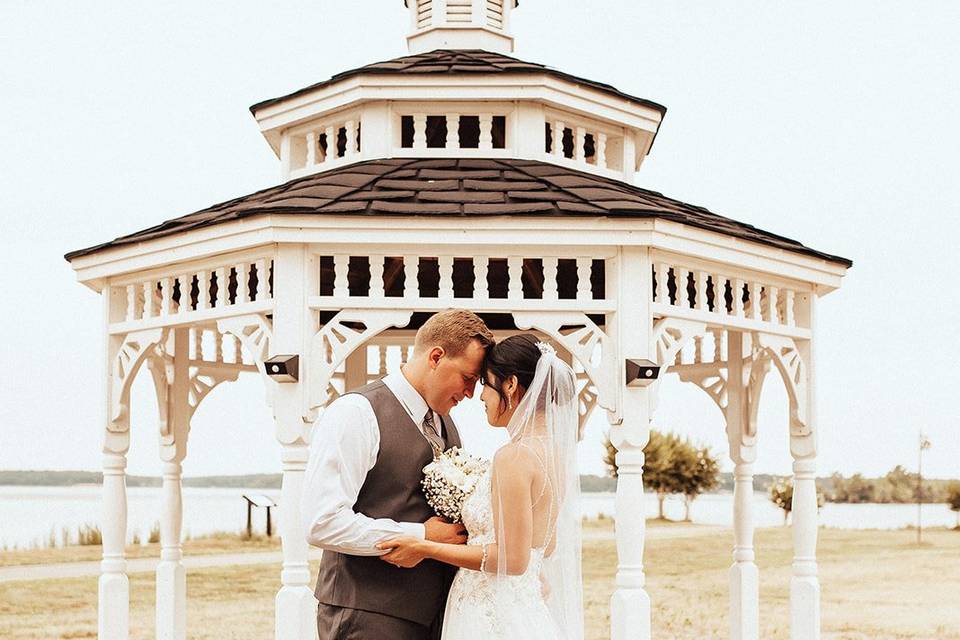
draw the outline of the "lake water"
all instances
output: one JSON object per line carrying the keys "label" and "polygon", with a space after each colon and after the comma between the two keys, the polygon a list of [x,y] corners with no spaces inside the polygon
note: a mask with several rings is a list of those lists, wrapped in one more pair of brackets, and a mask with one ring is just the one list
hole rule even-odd
{"label": "lake water", "polygon": [[[45,487],[0,486],[0,548],[26,547],[43,544],[54,530],[59,540],[61,530],[66,526],[74,535],[81,524],[98,524],[101,492],[99,486]],[[184,507],[183,528],[185,534],[197,536],[218,531],[242,532],[246,522],[246,502],[240,497],[246,490],[215,488],[183,488]],[[828,504],[819,512],[822,526],[853,529],[894,529],[917,524],[917,506],[907,504]],[[128,488],[128,540],[135,534],[145,538],[152,525],[160,519],[160,488]],[[692,506],[692,520],[698,523],[732,526],[733,494],[702,495]],[[782,525],[784,515],[761,492],[754,497],[754,519],[757,527]],[[611,492],[582,495],[583,516],[613,515],[614,496]],[[954,526],[957,517],[945,504],[923,505],[923,526]],[[683,503],[677,499],[667,499],[666,516],[676,520],[683,517]],[[646,493],[645,511],[650,518],[657,515],[656,497]],[[261,508],[254,511],[255,531],[264,531],[265,514]],[[266,494],[278,499],[279,491],[250,490],[249,493]]]}

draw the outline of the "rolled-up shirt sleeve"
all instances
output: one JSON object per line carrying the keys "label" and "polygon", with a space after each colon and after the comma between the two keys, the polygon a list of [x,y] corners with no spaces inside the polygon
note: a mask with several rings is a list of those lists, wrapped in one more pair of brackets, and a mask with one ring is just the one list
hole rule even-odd
{"label": "rolled-up shirt sleeve", "polygon": [[379,430],[374,412],[368,400],[359,394],[347,394],[329,405],[314,426],[301,504],[302,522],[308,544],[327,550],[353,555],[381,555],[385,553],[374,546],[384,540],[401,535],[424,538],[424,525],[420,523],[407,523],[385,518],[375,519],[354,511],[354,506],[367,475],[376,462],[379,448]]}

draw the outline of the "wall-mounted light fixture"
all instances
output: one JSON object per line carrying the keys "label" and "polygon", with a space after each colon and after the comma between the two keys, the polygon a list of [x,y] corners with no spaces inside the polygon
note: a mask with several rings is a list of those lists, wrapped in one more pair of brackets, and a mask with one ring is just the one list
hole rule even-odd
{"label": "wall-mounted light fixture", "polygon": [[647,386],[658,378],[661,367],[652,361],[644,359],[626,359],[625,364],[626,378],[625,376],[626,385],[631,387],[642,386]]}
{"label": "wall-mounted light fixture", "polygon": [[299,355],[277,355],[265,360],[264,364],[267,375],[277,382],[283,383],[294,382],[298,382],[299,378]]}

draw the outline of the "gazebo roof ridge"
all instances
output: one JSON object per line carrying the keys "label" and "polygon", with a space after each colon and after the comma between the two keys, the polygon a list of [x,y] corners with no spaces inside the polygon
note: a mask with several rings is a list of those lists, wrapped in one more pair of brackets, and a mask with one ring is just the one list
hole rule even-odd
{"label": "gazebo roof ridge", "polygon": [[508,215],[519,217],[558,217],[659,218],[852,267],[851,260],[809,248],[797,241],[715,213],[702,206],[692,205],[635,185],[539,161],[510,159],[395,158],[363,161],[295,179],[229,200],[95,246],[69,252],[64,256],[67,261],[107,249],[145,241],[254,216],[294,214],[434,217]]}
{"label": "gazebo roof ridge", "polygon": [[524,61],[506,54],[477,49],[436,49],[425,53],[413,54],[376,62],[334,74],[330,78],[277,97],[261,101],[249,107],[250,112],[255,115],[259,110],[326,87],[359,75],[403,74],[418,75],[494,74],[545,74],[586,86],[659,111],[662,116],[666,114],[667,107],[654,101],[626,93],[609,84],[580,77],[541,63]]}

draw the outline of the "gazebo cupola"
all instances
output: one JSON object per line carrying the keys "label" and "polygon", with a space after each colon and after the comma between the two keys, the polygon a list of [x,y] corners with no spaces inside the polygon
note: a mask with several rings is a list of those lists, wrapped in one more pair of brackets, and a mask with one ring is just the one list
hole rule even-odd
{"label": "gazebo cupola", "polygon": [[519,4],[514,0],[404,0],[410,14],[411,33],[406,37],[410,53],[418,53],[439,49],[480,49],[501,53],[511,53],[513,49],[513,38],[510,33],[509,24],[510,13]]}
{"label": "gazebo cupola", "polygon": [[411,55],[339,73],[328,80],[252,106],[251,110],[281,164],[281,179],[297,178],[361,161],[386,158],[510,158],[542,161],[630,183],[649,151],[666,109],[659,104],[620,92],[612,86],[573,76],[543,65],[521,61],[498,52],[513,40],[506,31],[511,0],[444,0],[422,1],[411,8],[417,28],[410,37]]}

